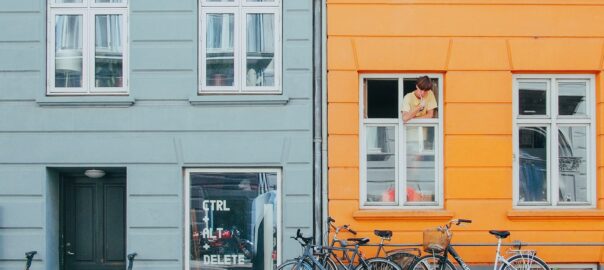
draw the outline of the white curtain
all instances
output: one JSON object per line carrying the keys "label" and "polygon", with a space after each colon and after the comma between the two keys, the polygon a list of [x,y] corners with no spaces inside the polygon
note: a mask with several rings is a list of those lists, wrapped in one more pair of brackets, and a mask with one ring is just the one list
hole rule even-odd
{"label": "white curtain", "polygon": [[96,48],[102,48],[111,52],[122,52],[122,42],[121,38],[122,34],[122,20],[121,15],[96,15],[95,32],[96,34],[95,43]]}
{"label": "white curtain", "polygon": [[82,44],[83,40],[82,33],[82,15],[60,15],[56,17],[55,38],[55,47],[57,52],[64,50],[82,50]]}
{"label": "white curtain", "polygon": [[274,33],[274,14],[249,14],[247,17],[247,52],[269,53],[273,53],[275,40]]}
{"label": "white curtain", "polygon": [[207,17],[206,41],[206,45],[210,52],[232,52],[234,45],[234,15],[230,14],[208,14]]}

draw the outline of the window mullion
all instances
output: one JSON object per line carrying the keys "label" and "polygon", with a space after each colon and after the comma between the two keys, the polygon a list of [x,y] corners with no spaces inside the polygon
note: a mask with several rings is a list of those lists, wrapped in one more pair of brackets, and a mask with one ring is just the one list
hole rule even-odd
{"label": "window mullion", "polygon": [[247,52],[246,54],[247,48],[247,9],[242,7],[238,12],[239,22],[237,25],[239,28],[240,33],[239,36],[240,41],[236,44],[239,46],[239,50],[240,55],[235,57],[239,63],[237,70],[239,73],[236,80],[240,83],[238,89],[239,92],[246,92],[247,85],[246,80],[246,72]]}
{"label": "window mullion", "polygon": [[[398,171],[397,187],[398,187],[398,206],[405,205],[407,202],[407,193],[406,189],[407,183],[407,173],[406,166],[407,162],[406,155],[406,144],[405,142],[406,136],[405,124],[398,124],[398,131],[399,133],[397,137],[398,147],[398,152],[399,156],[398,161],[399,166]],[[404,86],[404,81],[402,77],[399,77],[398,80],[398,94],[397,115],[398,119],[397,123],[402,123],[401,114],[400,110],[403,98]]]}
{"label": "window mullion", "polygon": [[94,60],[95,30],[95,21],[96,15],[89,6],[85,9],[83,21],[85,31],[84,35],[83,50],[83,54],[85,58],[83,62],[83,67],[84,71],[83,74],[86,74],[83,81],[86,88],[86,93],[89,94],[96,92],[94,81],[95,83]]}

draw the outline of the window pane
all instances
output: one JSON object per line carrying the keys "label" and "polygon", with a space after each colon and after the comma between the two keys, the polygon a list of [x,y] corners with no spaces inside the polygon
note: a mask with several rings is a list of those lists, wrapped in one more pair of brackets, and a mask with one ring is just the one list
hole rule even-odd
{"label": "window pane", "polygon": [[[277,189],[277,173],[203,173],[199,172],[190,174],[190,232],[189,236],[190,246],[190,269],[271,269],[276,265],[277,251],[277,202],[278,198]],[[271,261],[273,265],[264,266],[267,261]]]}
{"label": "window pane", "polygon": [[83,0],[55,0],[55,3],[83,3]]}
{"label": "window pane", "polygon": [[521,127],[519,130],[519,148],[520,152],[519,163],[519,189],[520,187],[519,198],[520,202],[547,202],[547,194],[548,190],[547,179],[547,127]]}
{"label": "window pane", "polygon": [[386,80],[382,79],[368,79],[365,86],[366,88],[365,100],[366,104],[365,113],[366,118],[398,118],[400,114],[398,104],[398,80],[394,80],[390,79]]}
{"label": "window pane", "polygon": [[395,127],[391,126],[385,127],[377,127],[373,126],[367,128],[367,202],[394,202],[397,195],[396,186],[396,147]]}
{"label": "window pane", "polygon": [[247,2],[274,2],[274,0],[247,0]]}
{"label": "window pane", "polygon": [[56,15],[55,36],[55,87],[82,87],[83,71],[83,60],[82,45],[83,41],[82,22],[82,15]]}
{"label": "window pane", "polygon": [[583,126],[567,126],[559,128],[559,143],[558,147],[559,151],[559,172],[560,176],[559,183],[559,198],[560,202],[588,202],[587,194],[588,195],[587,187],[588,185],[587,176],[587,158],[588,154],[587,143],[587,127]]}
{"label": "window pane", "polygon": [[206,45],[206,86],[234,86],[234,14],[207,14]]}
{"label": "window pane", "polygon": [[123,3],[127,0],[95,0],[96,3]]}
{"label": "window pane", "polygon": [[234,2],[234,0],[206,0],[206,2]]}
{"label": "window pane", "polygon": [[559,95],[558,99],[559,109],[559,115],[580,115],[584,116],[586,113],[586,94],[587,84],[584,82],[560,82],[558,85],[558,89]]}
{"label": "window pane", "polygon": [[97,15],[95,23],[95,87],[123,87],[123,48],[122,33],[123,29],[122,24],[122,15]]}
{"label": "window pane", "polygon": [[547,93],[547,83],[543,82],[519,82],[519,115],[546,115]]}
{"label": "window pane", "polygon": [[247,31],[246,84],[248,86],[275,86],[275,27],[274,14],[247,14]]}
{"label": "window pane", "polygon": [[435,141],[435,127],[431,126],[407,126],[406,131],[406,153],[407,185],[406,189],[408,202],[435,202],[436,182]]}

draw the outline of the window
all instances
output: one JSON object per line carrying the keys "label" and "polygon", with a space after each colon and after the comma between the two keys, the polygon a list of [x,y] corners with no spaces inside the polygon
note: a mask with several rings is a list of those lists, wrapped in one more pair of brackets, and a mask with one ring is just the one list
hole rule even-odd
{"label": "window", "polygon": [[361,179],[361,208],[442,208],[442,106],[442,75],[428,74],[432,82],[432,91],[438,107],[434,108],[434,118],[415,118],[403,124],[402,113],[401,114],[403,99],[406,94],[413,95],[420,74],[410,74],[406,75],[367,75],[361,76],[360,97],[360,135],[361,161],[360,165]]}
{"label": "window", "polygon": [[280,0],[200,0],[200,33],[199,37],[200,59],[200,93],[280,93],[281,53],[280,37],[281,33],[280,22]]}
{"label": "window", "polygon": [[185,255],[185,269],[267,269],[276,267],[281,243],[279,227],[280,213],[280,184],[281,174],[280,170],[268,169],[188,169],[185,173]]}
{"label": "window", "polygon": [[127,86],[128,62],[127,21],[128,7],[127,0],[49,0],[48,48],[48,66],[47,95],[70,95],[127,94]]}
{"label": "window", "polygon": [[514,137],[514,201],[517,206],[528,207],[593,207],[595,202],[595,96],[594,75],[516,75],[515,79],[514,92],[514,116],[515,120]]}

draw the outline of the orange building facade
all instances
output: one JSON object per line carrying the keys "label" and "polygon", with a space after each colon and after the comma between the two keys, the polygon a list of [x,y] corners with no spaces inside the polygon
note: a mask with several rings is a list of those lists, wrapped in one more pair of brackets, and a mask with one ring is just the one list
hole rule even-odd
{"label": "orange building facade", "polygon": [[[329,214],[342,224],[349,224],[362,235],[375,239],[373,229],[389,229],[394,231],[393,243],[421,243],[423,229],[441,225],[453,218],[473,219],[473,224],[454,228],[453,243],[496,243],[496,239],[487,232],[492,229],[511,230],[511,236],[504,241],[543,242],[553,243],[604,242],[604,110],[604,1],[598,0],[327,0],[327,50]],[[415,89],[415,78],[427,74],[434,82],[433,91],[439,104],[433,119],[413,119],[403,124],[400,111],[403,95]],[[585,247],[569,246],[563,247],[535,246],[539,256],[549,263],[569,268],[596,267],[604,263],[604,248],[600,246]],[[466,262],[473,264],[493,264],[495,247],[459,247],[459,251]]]}

